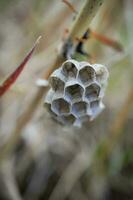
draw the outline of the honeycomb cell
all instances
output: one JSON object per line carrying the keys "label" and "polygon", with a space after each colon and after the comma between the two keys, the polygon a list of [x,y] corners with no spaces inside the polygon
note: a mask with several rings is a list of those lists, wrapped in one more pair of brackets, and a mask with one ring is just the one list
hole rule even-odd
{"label": "honeycomb cell", "polygon": [[52,101],[52,106],[51,107],[52,111],[56,113],[58,115],[66,114],[70,112],[70,106],[68,102],[62,98],[58,98],[60,99],[56,99]]}
{"label": "honeycomb cell", "polygon": [[84,84],[88,84],[94,81],[95,79],[95,70],[90,66],[84,66],[79,72],[78,79]]}
{"label": "honeycomb cell", "polygon": [[65,96],[68,101],[72,103],[77,102],[81,100],[82,100],[82,98],[84,90],[82,87],[83,86],[81,86],[77,83],[66,87],[65,90]]}
{"label": "honeycomb cell", "polygon": [[49,103],[44,102],[46,103],[44,104],[46,109],[52,118],[55,118],[53,119],[57,118],[57,116],[51,109],[51,104]]}
{"label": "honeycomb cell", "polygon": [[104,83],[106,83],[109,75],[108,71],[106,67],[100,64],[94,64],[93,66],[96,72],[96,77],[97,81],[103,84]]}
{"label": "honeycomb cell", "polygon": [[82,123],[80,119],[78,119],[80,118],[76,119],[73,125],[75,127],[81,128],[82,127]]}
{"label": "honeycomb cell", "polygon": [[95,100],[95,101],[90,102],[90,107],[92,110],[96,110],[99,106],[99,102],[100,104],[99,100]]}
{"label": "honeycomb cell", "polygon": [[81,117],[80,116],[80,120],[83,124],[83,122],[90,121],[91,117],[92,116],[86,115]]}
{"label": "honeycomb cell", "polygon": [[61,78],[55,77],[51,77],[50,80],[50,84],[53,90],[56,91],[60,92],[64,90],[65,82],[60,79]]}
{"label": "honeycomb cell", "polygon": [[70,61],[66,61],[62,66],[62,71],[65,76],[65,77],[70,78],[76,78],[78,71],[78,64],[79,66],[78,62],[77,62],[73,60],[68,60]]}
{"label": "honeycomb cell", "polygon": [[54,94],[54,91],[51,89],[50,88],[45,98],[45,102],[46,102],[50,103],[52,98]]}
{"label": "honeycomb cell", "polygon": [[65,78],[61,72],[61,69],[58,69],[54,71],[50,77],[49,80],[50,85],[55,92],[57,91],[62,92],[63,92],[65,84],[65,80],[66,82]]}
{"label": "honeycomb cell", "polygon": [[83,123],[88,121],[88,123],[91,119],[91,116],[87,115],[83,115],[85,116],[82,116],[76,119],[73,125],[76,127],[77,127],[81,128]]}
{"label": "honeycomb cell", "polygon": [[90,108],[92,111],[92,115],[91,120],[92,120],[101,113],[104,108],[104,106],[102,102],[100,101],[102,100],[94,100],[96,101],[92,101],[90,104]]}
{"label": "honeycomb cell", "polygon": [[85,94],[85,98],[87,98],[87,100],[92,101],[96,100],[98,98],[100,91],[100,86],[96,83],[94,83],[86,87]]}
{"label": "honeycomb cell", "polygon": [[44,104],[48,112],[51,112],[51,104],[46,102],[44,103],[46,104]]}
{"label": "honeycomb cell", "polygon": [[52,99],[54,92],[52,89],[50,89],[45,99],[44,105],[47,111],[53,116],[54,115],[55,117],[55,115],[51,109],[51,105]]}
{"label": "honeycomb cell", "polygon": [[62,121],[62,116],[60,116],[55,114],[55,117],[54,115],[52,116],[53,120],[57,121],[55,122],[59,121],[57,122],[62,125],[63,123],[64,125],[63,119]]}
{"label": "honeycomb cell", "polygon": [[45,98],[44,105],[47,109],[51,109],[51,103],[54,92],[52,89],[50,89],[47,94]]}
{"label": "honeycomb cell", "polygon": [[62,116],[63,123],[69,125],[71,125],[75,122],[76,118],[74,115],[70,114],[71,115]]}
{"label": "honeycomb cell", "polygon": [[74,103],[72,106],[72,112],[74,115],[79,117],[80,116],[84,116],[87,112],[87,103],[82,101],[80,102]]}

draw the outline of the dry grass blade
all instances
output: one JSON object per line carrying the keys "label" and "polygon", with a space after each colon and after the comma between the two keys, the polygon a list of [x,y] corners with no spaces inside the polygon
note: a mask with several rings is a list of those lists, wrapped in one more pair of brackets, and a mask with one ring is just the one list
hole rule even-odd
{"label": "dry grass blade", "polygon": [[23,70],[27,63],[30,59],[36,47],[36,46],[38,43],[41,37],[37,37],[39,38],[37,39],[29,53],[27,55],[22,62],[12,74],[10,75],[9,76],[3,83],[0,87],[0,97],[4,95],[4,93],[8,91],[8,90],[13,84],[19,76]]}
{"label": "dry grass blade", "polygon": [[64,2],[72,11],[73,12],[77,14],[78,13],[74,7],[70,2],[66,0],[62,0],[62,2]]}

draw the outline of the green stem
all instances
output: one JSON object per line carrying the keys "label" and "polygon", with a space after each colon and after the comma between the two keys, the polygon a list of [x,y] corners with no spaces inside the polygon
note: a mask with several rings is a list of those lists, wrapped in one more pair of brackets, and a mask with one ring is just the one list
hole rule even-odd
{"label": "green stem", "polygon": [[88,28],[90,24],[90,23],[96,14],[100,6],[102,5],[103,1],[104,0],[86,0],[86,1],[83,6],[76,19],[74,23],[71,28],[69,36],[69,40],[70,38],[71,40],[75,39],[75,37],[81,38]]}

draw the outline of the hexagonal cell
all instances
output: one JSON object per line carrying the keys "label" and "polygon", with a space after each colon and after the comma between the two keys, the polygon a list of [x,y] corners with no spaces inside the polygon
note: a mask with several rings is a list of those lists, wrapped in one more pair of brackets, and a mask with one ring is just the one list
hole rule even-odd
{"label": "hexagonal cell", "polygon": [[100,114],[104,108],[104,104],[99,100],[96,100],[90,103],[90,107],[92,111],[92,115],[91,120],[93,120],[96,116]]}
{"label": "hexagonal cell", "polygon": [[95,70],[90,66],[86,66],[82,67],[82,68],[79,72],[78,79],[84,84],[88,84],[94,81],[95,79]]}
{"label": "hexagonal cell", "polygon": [[60,91],[58,92],[64,91],[64,87],[65,85],[64,80],[63,82],[60,78],[56,77],[50,77],[49,81],[51,86],[54,91]]}
{"label": "hexagonal cell", "polygon": [[62,120],[61,116],[55,114],[55,117],[53,114],[52,119],[57,122],[57,120],[59,124],[60,122],[61,126],[63,124],[63,120]]}
{"label": "hexagonal cell", "polygon": [[49,102],[47,103],[51,102],[52,98],[54,94],[54,91],[52,89],[48,89],[50,90],[48,91],[46,96],[44,102]]}
{"label": "hexagonal cell", "polygon": [[94,110],[98,108],[99,106],[100,101],[99,100],[95,100],[95,101],[90,102],[90,108]]}
{"label": "hexagonal cell", "polygon": [[91,117],[92,116],[87,115],[80,117],[81,124],[82,123],[83,123],[87,121],[90,121]]}
{"label": "hexagonal cell", "polygon": [[76,127],[81,128],[82,127],[82,123],[80,119],[78,118],[77,118],[74,123],[73,126]]}
{"label": "hexagonal cell", "polygon": [[84,90],[80,85],[76,83],[76,84],[71,85],[66,87],[65,90],[65,97],[68,101],[72,103],[77,102],[81,100],[82,100],[82,98]]}
{"label": "hexagonal cell", "polygon": [[76,118],[74,115],[70,114],[71,115],[62,116],[63,123],[66,125],[71,125],[75,122]]}
{"label": "hexagonal cell", "polygon": [[50,104],[46,102],[45,101],[44,105],[46,109],[50,115],[51,117],[55,119],[57,116],[51,109],[51,104]]}
{"label": "hexagonal cell", "polygon": [[56,70],[55,70],[52,74],[49,79],[49,82],[51,86],[54,91],[63,91],[64,90],[65,82],[66,81],[65,78],[61,72],[61,68],[60,68]]}
{"label": "hexagonal cell", "polygon": [[62,67],[62,71],[64,75],[68,78],[76,78],[78,71],[78,65],[79,65],[77,61],[73,60],[69,60],[67,61],[64,63],[63,63]]}
{"label": "hexagonal cell", "polygon": [[51,103],[54,93],[55,92],[51,89],[50,89],[47,94],[44,101],[44,105],[46,108],[49,113],[51,110]]}
{"label": "hexagonal cell", "polygon": [[104,82],[105,84],[108,78],[109,74],[109,73],[106,67],[100,64],[94,64],[93,66],[96,72],[96,77],[97,81],[103,84]]}
{"label": "hexagonal cell", "polygon": [[80,117],[78,116],[82,116],[86,114],[87,110],[87,103],[82,101],[80,102],[74,103],[72,106],[72,112],[74,115]]}
{"label": "hexagonal cell", "polygon": [[46,102],[45,101],[44,105],[47,111],[50,112],[51,112],[51,104]]}
{"label": "hexagonal cell", "polygon": [[77,127],[81,128],[83,123],[85,122],[89,122],[91,118],[92,117],[88,115],[84,115],[86,116],[83,116],[79,118],[76,119],[73,125],[76,127]]}
{"label": "hexagonal cell", "polygon": [[86,87],[85,94],[85,98],[86,96],[87,100],[92,101],[96,100],[98,98],[100,91],[100,86],[96,83],[94,83]]}
{"label": "hexagonal cell", "polygon": [[52,111],[56,113],[58,115],[66,114],[70,112],[70,106],[68,102],[62,98],[58,98],[60,99],[56,99],[52,101],[52,106],[51,107]]}

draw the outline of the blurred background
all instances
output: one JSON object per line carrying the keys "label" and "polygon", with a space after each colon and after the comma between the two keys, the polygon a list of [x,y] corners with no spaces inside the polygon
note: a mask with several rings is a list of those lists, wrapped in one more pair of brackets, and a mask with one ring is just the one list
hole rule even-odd
{"label": "blurred background", "polygon": [[[0,200],[89,200],[133,200],[133,58],[132,54],[133,50],[133,0],[106,0],[91,23],[89,28],[94,31],[111,39],[118,41],[123,47],[123,51],[118,51],[92,37],[87,40],[85,44],[85,51],[94,58],[95,62],[106,65],[110,74],[108,85],[104,99],[105,109],[94,121],[85,123],[81,129],[62,126],[52,119],[43,106],[44,97],[46,92],[45,88],[37,86],[36,82],[39,78],[43,78],[45,74],[55,61],[58,53],[58,49],[63,41],[65,29],[70,27],[73,22],[74,14],[70,8],[65,3],[60,0],[0,0],[0,83],[19,65],[40,34],[42,38],[32,58],[19,78],[11,88],[0,100]],[[69,0],[78,12],[85,1],[79,0]]]}

